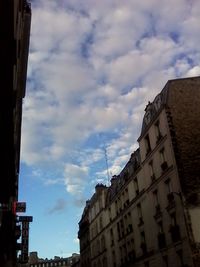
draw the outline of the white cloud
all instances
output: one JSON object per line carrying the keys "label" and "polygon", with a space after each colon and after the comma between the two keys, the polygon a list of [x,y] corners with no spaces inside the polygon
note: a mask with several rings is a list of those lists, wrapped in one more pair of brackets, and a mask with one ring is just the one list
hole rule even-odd
{"label": "white cloud", "polygon": [[198,76],[200,75],[200,66],[195,66],[189,70],[186,75],[187,76],[189,77]]}
{"label": "white cloud", "polygon": [[[105,133],[109,165],[109,171],[115,174],[122,168],[129,156],[137,147],[136,141],[139,135],[146,103],[154,98],[168,80],[176,77],[195,76],[200,74],[199,60],[200,62],[199,36],[198,31],[200,22],[199,1],[177,0],[175,6],[173,0],[163,1],[155,0],[143,1],[129,0],[125,2],[109,0],[95,1],[91,0],[45,1],[40,0],[33,3],[33,8],[27,89],[23,108],[22,141],[21,160],[28,165],[36,167],[48,164],[52,167],[59,165],[63,174],[67,191],[73,194],[77,192],[83,192],[91,170],[93,175],[96,173],[98,180],[100,174],[106,177],[105,164],[97,169],[97,164],[104,160],[104,154],[101,140],[93,137],[101,132]],[[46,177],[46,184],[57,182],[57,178]]]}
{"label": "white cloud", "polygon": [[65,180],[66,190],[70,193],[74,195],[77,194],[81,194],[83,190],[83,188],[86,184],[87,183],[88,175],[89,170],[88,167],[75,165],[76,164],[67,164],[66,163],[64,172]]}

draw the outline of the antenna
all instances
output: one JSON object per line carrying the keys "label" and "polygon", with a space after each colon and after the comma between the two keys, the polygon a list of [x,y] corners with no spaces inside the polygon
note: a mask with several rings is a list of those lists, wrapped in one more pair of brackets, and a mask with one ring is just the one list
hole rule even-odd
{"label": "antenna", "polygon": [[[105,140],[104,142],[103,138],[101,138],[103,142],[103,147],[105,158],[106,163],[107,177],[107,181],[108,185],[106,186],[109,186],[110,178],[108,164],[107,149],[106,150]],[[99,133],[99,137],[102,137],[102,133]]]}
{"label": "antenna", "polygon": [[106,167],[107,173],[108,185],[109,187],[110,176],[109,178],[108,164],[107,150],[105,144],[104,142],[104,148],[103,146],[105,155]]}

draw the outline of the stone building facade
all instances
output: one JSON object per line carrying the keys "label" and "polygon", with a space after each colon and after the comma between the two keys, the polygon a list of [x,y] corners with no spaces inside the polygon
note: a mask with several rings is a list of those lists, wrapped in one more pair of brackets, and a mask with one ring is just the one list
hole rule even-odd
{"label": "stone building facade", "polygon": [[[124,168],[119,175],[113,177],[110,186],[97,185],[95,193],[87,203],[87,211],[89,215],[89,220],[87,226],[87,238],[89,242],[91,257],[91,267],[129,267],[195,267],[200,266],[199,258],[200,231],[198,226],[200,212],[199,201],[200,192],[199,188],[200,164],[200,77],[169,80],[164,88],[155,98],[153,102],[149,102],[145,109],[145,113],[142,124],[141,133],[138,139],[139,147],[132,155]],[[83,254],[84,246],[81,247],[81,264]],[[80,243],[82,245],[82,235],[79,235]]]}

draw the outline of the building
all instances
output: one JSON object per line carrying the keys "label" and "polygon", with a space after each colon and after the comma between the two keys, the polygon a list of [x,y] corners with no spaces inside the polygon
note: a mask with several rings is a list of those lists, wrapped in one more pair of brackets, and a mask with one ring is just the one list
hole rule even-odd
{"label": "building", "polygon": [[1,73],[0,82],[1,86],[0,95],[2,102],[0,109],[1,136],[0,141],[1,151],[2,155],[1,160],[0,198],[0,258],[1,266],[15,266],[16,262],[16,249],[17,251],[16,239],[20,236],[19,232],[20,228],[16,228],[16,215],[13,211],[13,205],[18,199],[18,181],[19,171],[20,151],[21,129],[22,107],[22,101],[25,95],[27,65],[30,31],[31,13],[30,4],[24,0],[8,0],[6,1],[0,1],[0,41],[1,47],[0,51],[1,65]]}
{"label": "building", "polygon": [[80,267],[81,266],[80,263],[80,258],[79,260],[73,263],[71,267]]}
{"label": "building", "polygon": [[[109,187],[99,185],[93,196],[87,203],[87,212],[89,216],[89,221],[87,225],[87,237],[79,234],[80,244],[81,244],[80,257],[81,266],[85,266],[83,262],[86,246],[90,247],[91,267],[98,267],[174,267],[195,267],[200,266],[200,232],[199,228],[200,202],[200,109],[200,77],[169,80],[161,92],[146,106],[140,135],[138,139],[139,147],[132,155],[120,174],[113,177]],[[103,203],[100,209],[98,205],[103,200],[107,200]],[[90,240],[88,244],[81,241]],[[82,219],[79,224],[81,231]]]}
{"label": "building", "polygon": [[78,263],[80,258],[79,254],[75,253],[73,253],[71,257],[64,258],[62,257],[55,256],[54,259],[43,259],[39,258],[37,252],[31,252],[29,256],[29,263],[28,261],[27,267],[64,267],[79,266]]}
{"label": "building", "polygon": [[91,258],[90,243],[89,222],[89,218],[90,202],[88,201],[87,200],[85,208],[83,212],[82,217],[79,223],[79,228],[78,237],[80,241],[80,245],[81,261],[81,266],[84,267],[91,267]]}
{"label": "building", "polygon": [[91,260],[91,266],[99,266],[102,262],[103,266],[107,266],[107,259],[105,241],[105,233],[103,230],[108,223],[107,218],[108,220],[106,205],[106,200],[107,192],[108,188],[102,184],[97,184],[95,188],[95,193],[91,199],[90,201],[89,220],[90,224],[89,231],[90,238]]}

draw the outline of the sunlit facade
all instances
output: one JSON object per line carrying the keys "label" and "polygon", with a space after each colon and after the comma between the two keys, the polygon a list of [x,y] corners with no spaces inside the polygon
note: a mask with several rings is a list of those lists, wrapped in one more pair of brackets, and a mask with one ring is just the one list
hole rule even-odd
{"label": "sunlit facade", "polygon": [[[132,155],[124,168],[119,175],[113,177],[109,187],[98,185],[104,193],[105,205],[102,205],[102,209],[98,209],[96,203],[102,202],[102,195],[96,191],[89,202],[88,211],[89,215],[88,236],[91,254],[91,267],[129,267],[195,267],[200,266],[199,259],[200,232],[198,227],[200,210],[199,205],[200,147],[200,77],[189,78],[172,80],[168,81],[161,93],[156,96],[153,102],[149,102],[145,109],[141,132],[138,139],[139,147]],[[80,244],[83,236],[79,235]]]}

